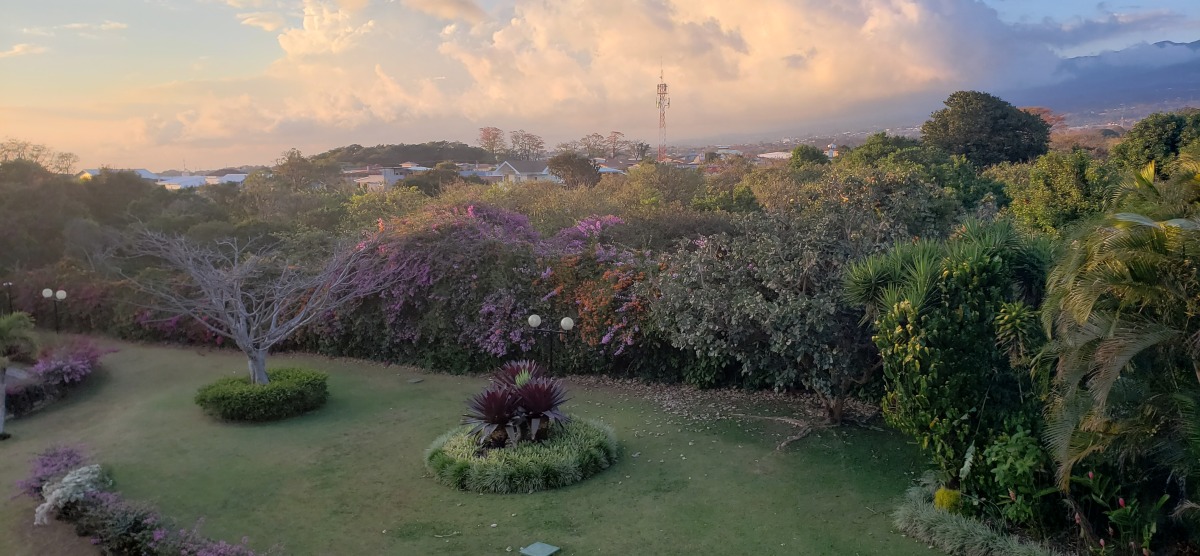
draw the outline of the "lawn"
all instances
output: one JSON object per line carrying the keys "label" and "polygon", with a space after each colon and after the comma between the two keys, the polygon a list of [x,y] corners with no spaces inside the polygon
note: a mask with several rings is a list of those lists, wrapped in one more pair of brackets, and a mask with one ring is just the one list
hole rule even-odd
{"label": "lawn", "polygon": [[[830,554],[933,554],[932,550],[893,531],[888,513],[922,464],[916,450],[895,433],[851,428],[817,433],[778,452],[773,448],[787,428],[765,421],[689,422],[634,393],[602,387],[572,387],[568,411],[606,421],[617,429],[624,451],[621,462],[598,476],[568,488],[529,495],[481,495],[453,491],[426,477],[421,455],[433,439],[458,422],[466,398],[480,389],[486,379],[423,373],[416,369],[310,356],[276,356],[271,363],[304,365],[330,372],[331,400],[321,411],[288,421],[263,425],[228,425],[206,418],[191,401],[197,387],[220,376],[245,371],[244,359],[231,352],[146,346],[104,340],[119,351],[103,358],[104,369],[66,400],[39,413],[8,424],[14,438],[0,444],[0,484],[8,495],[32,454],[56,443],[83,443],[109,468],[118,488],[130,498],[148,501],[186,525],[204,516],[203,531],[213,537],[236,541],[246,534],[257,549],[280,544],[288,554],[506,554],[538,540],[564,547],[562,554]],[[32,527],[33,501],[6,499],[0,511],[0,555],[93,554],[94,549],[64,526]]]}

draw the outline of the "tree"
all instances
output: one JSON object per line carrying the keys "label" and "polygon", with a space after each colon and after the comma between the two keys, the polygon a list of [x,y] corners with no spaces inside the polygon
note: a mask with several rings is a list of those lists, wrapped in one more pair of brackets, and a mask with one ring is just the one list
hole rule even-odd
{"label": "tree", "polygon": [[639,160],[645,160],[650,155],[651,145],[642,141],[634,141],[631,145],[631,150],[633,153],[635,158]]}
{"label": "tree", "polygon": [[922,126],[923,141],[955,155],[962,155],[977,166],[982,167],[1006,161],[1019,162],[1029,160],[1048,151],[1050,126],[1040,117],[1020,110],[1002,99],[986,93],[971,91],[959,91],[950,95],[945,102],[946,108],[936,111]]}
{"label": "tree", "polygon": [[585,155],[589,158],[600,158],[605,156],[608,149],[608,139],[604,136],[597,133],[592,133],[583,137],[579,140],[579,144]]}
{"label": "tree", "polygon": [[625,148],[627,143],[624,139],[624,133],[617,131],[611,131],[607,136],[606,140],[608,151],[608,157],[615,160]]}
{"label": "tree", "polygon": [[1039,117],[1050,127],[1051,131],[1056,131],[1064,128],[1066,123],[1066,117],[1060,114],[1055,113],[1047,107],[1033,106],[1031,107],[1022,107],[1020,110]]}
{"label": "tree", "polygon": [[15,139],[9,139],[0,144],[0,163],[21,160],[32,162],[43,167],[52,172],[60,174],[69,174],[79,159],[75,154],[67,152],[55,152],[46,145]]}
{"label": "tree", "polygon": [[531,160],[540,159],[544,153],[545,149],[545,144],[543,139],[535,134],[529,133],[522,129],[510,132],[510,151],[514,157],[524,160]]}
{"label": "tree", "polygon": [[318,163],[306,157],[297,149],[293,148],[285,152],[272,169],[272,178],[288,190],[297,191],[325,188],[332,186],[340,177],[340,171],[336,165],[329,163]]}
{"label": "tree", "polygon": [[496,127],[485,127],[479,129],[479,146],[490,153],[493,160],[498,160],[498,154],[506,150],[505,138],[504,131]]}
{"label": "tree", "polygon": [[789,163],[792,168],[798,169],[804,166],[815,164],[828,164],[829,160],[823,151],[817,147],[810,145],[802,144],[793,149]]}
{"label": "tree", "polygon": [[223,239],[202,246],[182,237],[143,229],[135,233],[124,247],[128,256],[156,262],[157,272],[122,273],[135,287],[152,298],[151,308],[172,316],[190,317],[213,334],[231,340],[247,356],[251,383],[267,384],[266,361],[269,350],[303,327],[326,315],[330,310],[382,289],[365,262],[372,254],[373,239],[350,248],[334,248],[332,256],[317,259],[291,256],[277,243]]}
{"label": "tree", "polygon": [[1028,170],[1026,176],[1020,176],[1006,183],[1005,192],[1011,200],[1010,209],[1018,226],[1026,232],[1060,234],[1067,225],[1099,213],[1103,210],[1111,185],[1108,171],[1081,149],[1070,153],[1050,152],[1040,157]]}
{"label": "tree", "polygon": [[32,318],[26,313],[17,312],[0,317],[0,440],[8,439],[9,435],[5,432],[4,427],[6,414],[5,393],[7,367],[14,357],[31,356],[36,350],[36,339],[34,333],[34,324]]}
{"label": "tree", "polygon": [[557,155],[549,159],[548,165],[551,174],[563,180],[568,187],[575,188],[585,187],[589,188],[594,186],[601,180],[598,166],[589,158],[578,153],[566,152]]}
{"label": "tree", "polygon": [[1159,177],[1166,177],[1174,161],[1182,148],[1200,138],[1200,114],[1154,113],[1136,123],[1125,136],[1112,150],[1112,157],[1120,168],[1129,171],[1139,171],[1149,163],[1153,163],[1158,172]]}
{"label": "tree", "polygon": [[[1048,293],[1042,319],[1052,333],[1050,355],[1057,357],[1054,395],[1048,407],[1049,423],[1047,440],[1059,466],[1060,486],[1066,488],[1073,468],[1092,454],[1112,453],[1120,460],[1143,458],[1166,468],[1179,480],[1200,479],[1200,424],[1196,413],[1200,396],[1200,325],[1194,317],[1200,309],[1200,268],[1194,254],[1200,252],[1200,179],[1158,181],[1152,164],[1122,186],[1114,212],[1074,236],[1048,279]],[[1187,161],[1188,171],[1200,170],[1198,161]]]}

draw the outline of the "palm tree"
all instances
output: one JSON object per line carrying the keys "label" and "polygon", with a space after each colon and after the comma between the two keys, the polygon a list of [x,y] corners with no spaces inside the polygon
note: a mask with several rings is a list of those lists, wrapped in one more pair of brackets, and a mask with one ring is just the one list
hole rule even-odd
{"label": "palm tree", "polygon": [[1113,204],[1123,210],[1104,217],[1097,225],[1072,238],[1049,278],[1047,299],[1043,309],[1043,323],[1052,340],[1047,353],[1058,358],[1055,391],[1050,402],[1046,439],[1058,462],[1060,487],[1067,488],[1073,466],[1091,454],[1113,449],[1118,457],[1134,456],[1147,450],[1172,450],[1162,442],[1175,441],[1186,444],[1178,449],[1195,452],[1200,446],[1186,445],[1197,435],[1180,413],[1194,414],[1195,394],[1200,383],[1200,259],[1200,180],[1195,176],[1200,164],[1193,160],[1184,163],[1188,174],[1169,182],[1156,181],[1153,163],[1121,187]]}
{"label": "palm tree", "polygon": [[34,334],[34,323],[29,314],[19,312],[0,317],[0,440],[4,440],[10,436],[4,432],[4,426],[6,414],[5,395],[5,389],[7,368],[12,357],[32,354],[36,349],[36,342]]}

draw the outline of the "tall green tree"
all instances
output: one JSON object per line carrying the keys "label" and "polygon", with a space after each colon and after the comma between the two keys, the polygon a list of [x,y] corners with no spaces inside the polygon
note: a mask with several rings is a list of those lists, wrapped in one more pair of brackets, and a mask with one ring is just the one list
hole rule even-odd
{"label": "tall green tree", "polygon": [[7,368],[14,357],[31,356],[36,350],[36,340],[33,319],[26,313],[17,312],[0,317],[0,441],[9,437],[4,428],[6,414],[5,393]]}
{"label": "tall green tree", "polygon": [[548,164],[550,173],[562,180],[569,188],[590,188],[599,183],[601,177],[597,166],[589,157],[573,152],[563,152],[549,159]]}
{"label": "tall green tree", "polygon": [[1059,236],[1067,225],[1095,215],[1103,210],[1112,186],[1112,180],[1107,167],[1092,159],[1082,148],[1069,152],[1050,152],[1038,158],[1024,176],[1006,181],[1005,192],[1011,200],[1009,208],[1018,226],[1024,231]]}
{"label": "tall green tree", "polygon": [[801,144],[793,149],[789,163],[792,168],[799,169],[809,165],[820,164],[829,164],[829,159],[821,149],[811,145]]}
{"label": "tall green tree", "polygon": [[950,95],[945,102],[946,107],[933,113],[930,119],[922,125],[922,137],[925,142],[941,148],[954,155],[962,155],[976,165],[982,167],[1006,161],[1017,162],[1029,160],[1047,152],[1049,144],[1050,126],[1040,117],[1021,110],[991,94],[974,91],[959,91]]}
{"label": "tall green tree", "polygon": [[1136,123],[1112,151],[1112,158],[1119,167],[1128,171],[1139,171],[1149,163],[1153,163],[1160,177],[1165,177],[1182,148],[1200,139],[1200,111],[1187,114],[1179,113],[1154,113]]}

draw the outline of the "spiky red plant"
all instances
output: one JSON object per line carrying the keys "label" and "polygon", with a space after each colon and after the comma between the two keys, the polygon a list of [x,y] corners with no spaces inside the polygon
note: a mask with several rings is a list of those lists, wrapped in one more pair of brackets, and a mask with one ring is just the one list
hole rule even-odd
{"label": "spiky red plant", "polygon": [[487,442],[497,430],[503,431],[518,410],[517,398],[510,390],[502,386],[494,385],[471,398],[468,402],[468,413],[464,415],[463,423],[472,426],[469,434],[476,436],[480,444]]}
{"label": "spiky red plant", "polygon": [[498,368],[493,377],[493,382],[511,388],[515,388],[528,381],[545,376],[545,372],[541,365],[531,360],[520,360],[505,363]]}
{"label": "spiky red plant", "polygon": [[547,377],[540,377],[529,380],[515,390],[518,405],[527,413],[531,439],[537,439],[538,431],[544,426],[548,427],[556,423],[564,423],[570,418],[559,408],[568,400],[565,389],[559,380]]}

